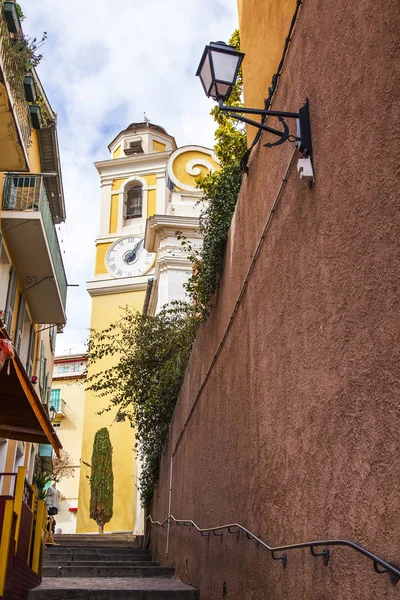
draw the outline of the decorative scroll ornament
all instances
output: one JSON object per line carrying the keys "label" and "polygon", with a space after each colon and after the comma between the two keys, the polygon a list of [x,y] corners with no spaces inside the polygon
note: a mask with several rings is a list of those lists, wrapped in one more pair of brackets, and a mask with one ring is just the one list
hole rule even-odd
{"label": "decorative scroll ornament", "polygon": [[[184,146],[174,151],[170,156],[167,165],[167,177],[172,183],[176,187],[184,191],[193,192],[197,191],[196,188],[195,178],[200,176],[202,172],[201,167],[204,167],[209,172],[214,172],[218,167],[218,160],[217,158],[212,150],[201,146]],[[180,180],[174,170],[178,157],[186,155],[193,156],[193,153],[196,153],[195,158],[190,158],[184,165],[184,170],[193,180],[193,184],[191,185]]]}

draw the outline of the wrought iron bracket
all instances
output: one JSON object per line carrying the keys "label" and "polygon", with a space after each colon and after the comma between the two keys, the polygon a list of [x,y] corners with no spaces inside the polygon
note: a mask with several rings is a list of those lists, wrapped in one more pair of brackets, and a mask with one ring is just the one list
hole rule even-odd
{"label": "wrought iron bracket", "polygon": [[[222,99],[219,99],[219,110],[228,113],[230,117],[268,132],[280,138],[277,142],[270,142],[263,145],[267,147],[273,147],[282,144],[287,141],[297,144],[299,150],[303,156],[312,158],[312,144],[308,98],[298,112],[293,112],[246,108],[242,107],[224,106]],[[276,129],[254,120],[243,116],[237,113],[257,115],[264,117],[273,116],[277,117],[283,128],[282,130]],[[284,119],[291,118],[297,120],[297,136],[289,134],[289,128]]]}
{"label": "wrought iron bracket", "polygon": [[41,333],[42,332],[58,326],[55,324],[51,324],[53,325],[48,325],[44,327],[40,327],[40,325],[39,325],[37,330],[36,331],[37,333]]}
{"label": "wrought iron bracket", "polygon": [[[392,585],[396,585],[400,578],[397,574],[384,568],[379,568],[378,562],[374,561],[374,569],[376,573],[381,574],[388,573],[390,578],[391,583]],[[399,566],[393,563],[389,563],[389,564],[399,570]]]}
{"label": "wrought iron bracket", "polygon": [[47,276],[39,280],[36,276],[27,276],[26,278],[26,282],[29,286],[25,288],[24,287],[23,292],[25,292],[29,290],[47,280],[51,281],[55,281],[53,276]]}
{"label": "wrought iron bracket", "polygon": [[310,546],[310,550],[312,555],[316,557],[321,556],[323,557],[323,562],[325,566],[328,566],[330,557],[330,550],[327,548],[326,548],[321,552],[315,552],[314,547],[312,546]]}
{"label": "wrought iron bracket", "polygon": [[279,556],[276,555],[274,551],[271,552],[273,560],[278,560],[282,561],[283,568],[286,568],[287,564],[287,555],[285,554],[283,554]]}

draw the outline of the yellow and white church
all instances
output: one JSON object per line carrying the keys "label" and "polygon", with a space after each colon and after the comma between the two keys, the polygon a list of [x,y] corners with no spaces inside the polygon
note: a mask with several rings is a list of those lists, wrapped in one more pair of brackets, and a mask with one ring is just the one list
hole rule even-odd
{"label": "yellow and white church", "polygon": [[[201,237],[198,231],[198,221],[201,208],[197,203],[202,194],[196,187],[196,178],[220,168],[212,150],[199,146],[185,146],[177,149],[175,139],[161,127],[148,122],[131,123],[109,144],[110,158],[95,164],[100,177],[101,196],[100,205],[100,226],[96,241],[96,256],[94,276],[86,285],[92,299],[91,328],[102,329],[117,320],[124,306],[149,314],[156,314],[163,305],[185,297],[183,285],[190,275],[191,266],[176,237],[176,231],[182,231],[193,244],[201,245]],[[105,527],[105,532],[131,532],[142,535],[144,524],[139,498],[139,485],[140,465],[135,452],[135,434],[128,421],[115,422],[116,409],[99,415],[98,411],[107,406],[107,400],[87,391],[85,397],[81,460],[77,522],[77,533],[98,532],[97,524],[89,516],[90,489],[89,482],[90,468],[83,463],[90,463],[95,432],[104,427],[108,428],[113,449],[114,497],[114,516]],[[88,375],[112,366],[112,358],[105,358],[89,368]]]}

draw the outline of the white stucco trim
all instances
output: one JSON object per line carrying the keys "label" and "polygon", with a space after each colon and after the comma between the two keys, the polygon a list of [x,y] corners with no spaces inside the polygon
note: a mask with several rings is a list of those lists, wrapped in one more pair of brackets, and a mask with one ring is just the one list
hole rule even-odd
{"label": "white stucco trim", "polygon": [[[138,175],[133,175],[127,179],[115,193],[118,193],[119,197],[118,202],[118,225],[117,229],[121,236],[122,235],[123,229],[131,226],[137,223],[141,223],[147,219],[148,194],[149,186],[144,178]],[[125,223],[124,214],[124,206],[125,192],[133,182],[139,182],[142,186],[143,195],[142,198],[142,217],[131,220],[133,222]]]}
{"label": "white stucco trim", "polygon": [[138,291],[145,291],[147,288],[147,283],[149,275],[142,277],[126,278],[102,280],[92,280],[87,282],[86,289],[91,297],[105,295]]}
{"label": "white stucco trim", "polygon": [[[156,214],[148,218],[146,224],[146,229],[144,239],[144,247],[150,252],[157,252],[160,240],[168,236],[175,237],[176,231],[183,231],[187,237],[201,240],[202,236],[199,231],[199,220],[197,217],[172,215],[160,215]],[[175,244],[180,247],[180,241]]]}

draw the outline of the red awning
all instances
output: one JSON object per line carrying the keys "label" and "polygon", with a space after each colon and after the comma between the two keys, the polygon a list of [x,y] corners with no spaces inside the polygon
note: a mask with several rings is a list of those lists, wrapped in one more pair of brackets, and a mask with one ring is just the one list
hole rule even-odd
{"label": "red awning", "polygon": [[[51,444],[57,455],[62,447],[61,443],[53,429],[51,422],[34,389],[17,354],[10,362],[9,369],[5,366],[0,372],[0,437],[10,439],[47,444]],[[6,338],[5,334],[0,329],[0,337]]]}

